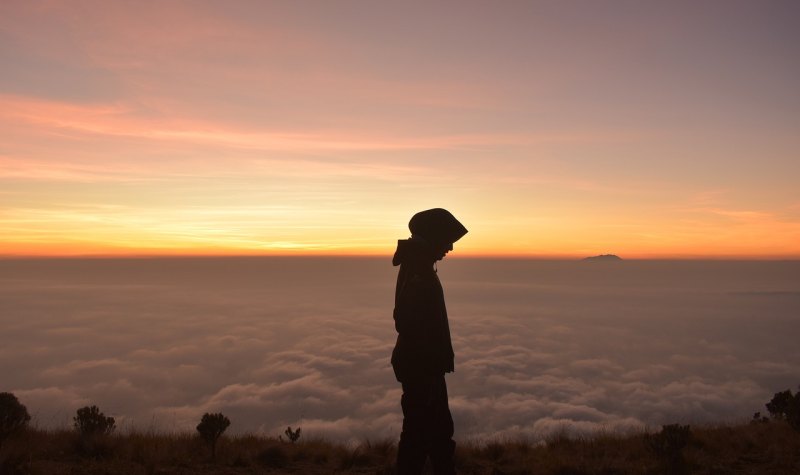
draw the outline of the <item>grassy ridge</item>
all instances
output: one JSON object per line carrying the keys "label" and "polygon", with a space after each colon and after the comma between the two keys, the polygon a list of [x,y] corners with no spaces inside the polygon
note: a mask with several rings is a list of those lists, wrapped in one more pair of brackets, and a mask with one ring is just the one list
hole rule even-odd
{"label": "grassy ridge", "polygon": [[[46,431],[30,429],[6,442],[0,451],[0,475],[29,474],[58,475],[99,474],[273,474],[277,473],[316,474],[345,473],[392,474],[397,445],[392,441],[365,442],[357,446],[347,446],[324,440],[306,439],[292,444],[272,438],[248,435],[221,438],[215,460],[211,461],[209,447],[194,434],[133,433],[83,438],[71,431]],[[455,462],[461,474],[527,474],[586,475],[690,473],[707,474],[800,474],[800,434],[781,421],[733,426],[709,427],[693,427],[687,445],[680,451],[681,463],[677,466],[653,450],[652,436],[641,434],[623,436],[603,434],[577,439],[559,436],[538,444],[521,441],[497,441],[459,444]]]}

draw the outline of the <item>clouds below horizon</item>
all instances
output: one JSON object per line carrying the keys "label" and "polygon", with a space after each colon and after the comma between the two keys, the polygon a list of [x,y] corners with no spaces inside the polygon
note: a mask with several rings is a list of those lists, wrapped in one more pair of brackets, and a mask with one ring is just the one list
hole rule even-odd
{"label": "clouds below horizon", "polygon": [[[276,437],[288,425],[303,427],[304,433],[348,440],[397,436],[400,428],[399,389],[388,362],[395,335],[390,316],[394,271],[384,260],[310,259],[170,259],[117,261],[0,261],[0,371],[4,374],[3,391],[14,391],[42,427],[64,427],[79,406],[96,403],[125,429],[191,430],[204,412],[223,412],[232,419],[232,432],[262,432]],[[447,378],[458,438],[543,437],[554,432],[626,431],[671,422],[693,423],[741,421],[760,409],[773,393],[800,383],[793,331],[800,306],[796,263],[698,262],[624,262],[618,268],[571,262],[449,260],[439,267],[447,294],[456,356],[456,372]]]}

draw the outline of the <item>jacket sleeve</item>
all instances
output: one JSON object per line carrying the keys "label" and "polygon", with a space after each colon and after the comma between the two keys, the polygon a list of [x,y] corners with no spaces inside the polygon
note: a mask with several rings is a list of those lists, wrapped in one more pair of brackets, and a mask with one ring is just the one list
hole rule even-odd
{"label": "jacket sleeve", "polygon": [[410,345],[421,344],[427,339],[430,325],[432,321],[431,314],[434,308],[431,296],[431,287],[421,276],[411,276],[398,297],[394,312],[395,327],[399,335]]}

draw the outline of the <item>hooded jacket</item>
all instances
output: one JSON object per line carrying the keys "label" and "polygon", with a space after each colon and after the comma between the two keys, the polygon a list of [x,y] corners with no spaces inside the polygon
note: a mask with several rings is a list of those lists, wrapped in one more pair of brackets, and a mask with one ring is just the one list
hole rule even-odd
{"label": "hooded jacket", "polygon": [[393,266],[400,266],[395,293],[394,321],[398,335],[391,361],[397,380],[401,382],[417,378],[440,375],[454,371],[454,356],[442,286],[433,267],[435,260],[433,248],[425,239],[413,235],[411,239],[399,240],[397,249],[393,259]]}
{"label": "hooded jacket", "polygon": [[411,219],[408,226],[413,235],[423,237],[425,241],[433,245],[442,246],[455,243],[469,231],[447,210],[440,208],[435,208],[416,213]]}

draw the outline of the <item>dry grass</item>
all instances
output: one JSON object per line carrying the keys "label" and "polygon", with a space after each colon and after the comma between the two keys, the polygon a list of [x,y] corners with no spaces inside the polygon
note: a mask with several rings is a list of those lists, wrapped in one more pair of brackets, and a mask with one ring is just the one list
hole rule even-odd
{"label": "dry grass", "polygon": [[[365,441],[357,446],[347,446],[320,439],[302,439],[293,445],[276,439],[251,435],[224,437],[219,442],[216,460],[212,462],[209,449],[197,436],[189,434],[130,433],[85,439],[70,431],[46,431],[31,429],[8,441],[0,451],[0,475],[29,474],[55,475],[102,474],[140,475],[163,474],[322,474],[341,473],[392,474],[397,444],[392,440]],[[459,443],[455,459],[460,474],[612,475],[621,474],[800,474],[800,434],[781,421],[733,426],[692,428],[690,440],[680,455],[681,466],[670,465],[651,450],[646,434],[623,435],[601,434],[586,438],[571,438],[561,434],[538,444],[522,440],[511,440]]]}

